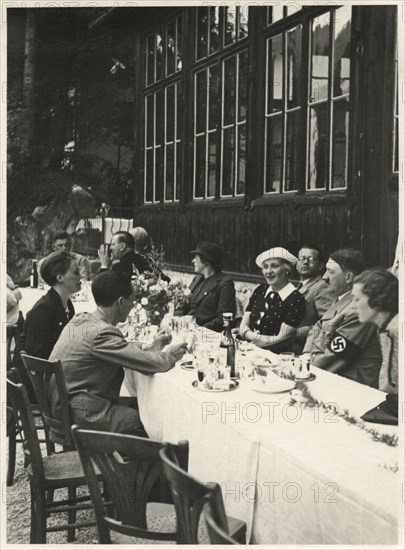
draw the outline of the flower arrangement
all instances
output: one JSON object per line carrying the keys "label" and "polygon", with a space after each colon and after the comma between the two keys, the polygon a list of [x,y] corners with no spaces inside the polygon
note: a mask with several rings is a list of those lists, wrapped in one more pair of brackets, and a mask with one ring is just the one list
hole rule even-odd
{"label": "flower arrangement", "polygon": [[175,283],[168,283],[160,278],[156,278],[151,272],[146,272],[134,278],[132,282],[134,289],[136,305],[135,309],[139,312],[143,310],[146,314],[147,319],[150,324],[159,325],[166,313],[169,313],[169,306],[172,302],[175,307],[186,302],[190,293],[189,289],[179,282]]}
{"label": "flower arrangement", "polygon": [[136,304],[135,308],[138,312],[145,311],[148,323],[159,326],[166,313],[168,313],[170,304],[175,308],[186,303],[190,294],[189,290],[184,284],[179,281],[175,283],[169,283],[162,279],[163,271],[165,265],[163,248],[158,249],[152,244],[151,249],[147,256],[152,270],[134,277],[132,282],[133,284]]}

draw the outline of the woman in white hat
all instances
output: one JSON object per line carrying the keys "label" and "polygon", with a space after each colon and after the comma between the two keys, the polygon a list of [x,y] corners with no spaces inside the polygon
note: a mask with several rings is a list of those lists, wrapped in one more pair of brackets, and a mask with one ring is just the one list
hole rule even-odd
{"label": "woman in white hat", "polygon": [[290,351],[292,338],[305,313],[305,300],[303,296],[288,280],[297,261],[296,257],[283,247],[275,247],[261,253],[256,259],[256,264],[261,268],[267,284],[259,285],[254,291],[243,316],[239,331],[242,338],[253,343],[262,348],[268,348],[275,352]]}

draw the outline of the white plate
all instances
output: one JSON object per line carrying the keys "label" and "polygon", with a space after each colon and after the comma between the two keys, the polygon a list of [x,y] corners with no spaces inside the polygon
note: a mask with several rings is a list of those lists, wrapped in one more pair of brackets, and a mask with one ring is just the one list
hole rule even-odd
{"label": "white plate", "polygon": [[258,384],[254,382],[252,384],[252,389],[255,391],[262,393],[280,393],[287,392],[291,390],[295,387],[295,382],[291,380],[286,380],[285,384],[281,386],[277,387],[272,387],[269,385],[262,384],[262,383]]}

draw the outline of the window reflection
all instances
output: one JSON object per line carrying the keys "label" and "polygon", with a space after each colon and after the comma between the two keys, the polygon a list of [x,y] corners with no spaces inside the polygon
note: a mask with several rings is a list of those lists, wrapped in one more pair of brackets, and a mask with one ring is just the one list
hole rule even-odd
{"label": "window reflection", "polygon": [[224,44],[227,45],[232,44],[236,39],[236,13],[237,7],[225,7],[225,37]]}
{"label": "window reflection", "polygon": [[350,67],[351,45],[351,9],[349,5],[336,10],[334,17],[335,27],[334,50],[334,86],[333,93],[334,97],[340,96],[349,93],[350,87]]}
{"label": "window reflection", "polygon": [[308,162],[308,185],[310,189],[321,189],[326,187],[328,158],[328,133],[327,102],[314,106],[309,111],[309,124],[308,151],[309,155]]}
{"label": "window reflection", "polygon": [[328,97],[328,81],[329,59],[329,41],[330,25],[329,18],[322,17],[314,20],[312,25],[311,42],[312,46],[311,49],[312,53],[311,58],[311,94],[310,101],[313,102],[326,100]]}

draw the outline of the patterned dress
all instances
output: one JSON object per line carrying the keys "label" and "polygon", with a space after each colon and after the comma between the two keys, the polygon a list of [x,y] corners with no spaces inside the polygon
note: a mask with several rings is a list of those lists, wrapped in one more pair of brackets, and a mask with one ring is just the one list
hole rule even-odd
{"label": "patterned dress", "polygon": [[249,324],[250,328],[263,335],[271,336],[279,334],[282,323],[295,327],[299,326],[305,314],[305,299],[299,291],[293,290],[283,300],[277,292],[270,291],[266,296],[268,285],[260,285],[254,291],[249,301],[246,311],[250,313],[250,320]]}

